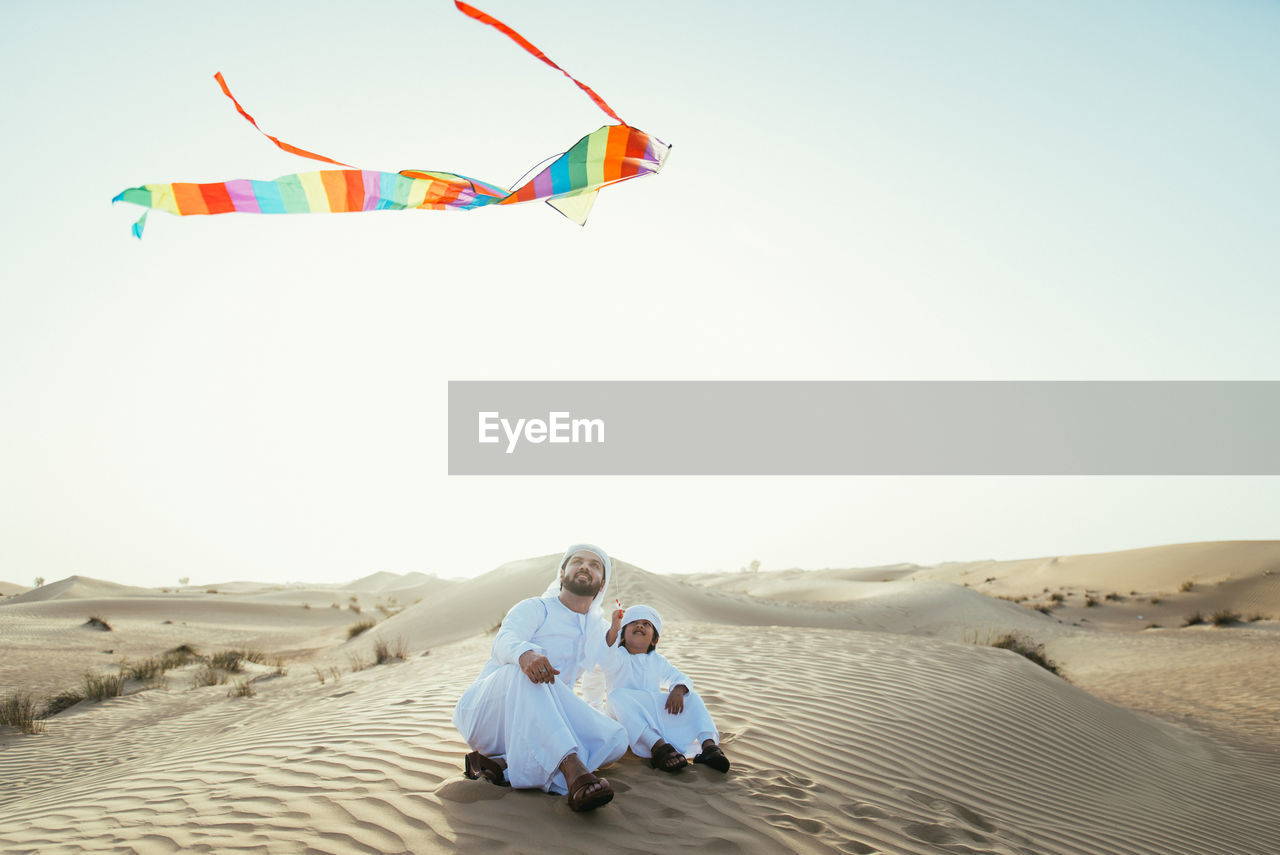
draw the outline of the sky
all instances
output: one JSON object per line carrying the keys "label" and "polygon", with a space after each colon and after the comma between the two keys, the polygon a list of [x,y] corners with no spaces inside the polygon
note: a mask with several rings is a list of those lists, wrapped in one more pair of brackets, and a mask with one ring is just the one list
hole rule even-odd
{"label": "sky", "polygon": [[1098,552],[1176,542],[1280,538],[1280,478],[449,477],[445,404],[448,380],[1280,380],[1280,101],[1280,5],[1267,2],[719,2],[626,4],[593,0],[487,0],[476,5],[512,26],[604,97],[626,121],[674,146],[663,173],[602,191],[585,229],[540,204],[474,211],[291,216],[150,217],[142,242],[128,232],[140,209],[109,202],[123,188],[149,183],[274,177],[316,166],[278,150],[238,116],[212,79],[217,70],[269,134],[367,169],[445,169],[505,185],[608,120],[573,84],[442,0],[344,5],[323,2],[103,3],[11,0],[0,7],[0,107],[6,120],[0,150],[12,183],[0,222],[0,580],[24,584],[78,574],[141,586],[231,580],[342,582],[382,570],[465,577],[586,540],[653,572],[839,567]]}

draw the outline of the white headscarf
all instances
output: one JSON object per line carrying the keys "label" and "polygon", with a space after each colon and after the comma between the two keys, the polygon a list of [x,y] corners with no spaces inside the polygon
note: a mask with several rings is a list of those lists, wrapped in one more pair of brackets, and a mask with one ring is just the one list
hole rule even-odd
{"label": "white headscarf", "polygon": [[612,576],[612,565],[611,560],[605,551],[599,547],[591,544],[576,544],[568,548],[558,565],[555,576],[542,596],[556,595],[560,591],[561,585],[560,574],[573,554],[580,551],[588,551],[600,558],[604,567],[604,579],[600,590],[594,598],[590,607],[593,610],[601,610],[603,605]]}
{"label": "white headscarf", "polygon": [[[655,634],[661,636],[661,617],[655,609],[647,605],[638,604],[629,607],[625,610],[621,620],[621,626],[624,631],[629,623],[639,620],[647,620],[653,625]],[[623,632],[619,632],[616,645],[623,645]]]}

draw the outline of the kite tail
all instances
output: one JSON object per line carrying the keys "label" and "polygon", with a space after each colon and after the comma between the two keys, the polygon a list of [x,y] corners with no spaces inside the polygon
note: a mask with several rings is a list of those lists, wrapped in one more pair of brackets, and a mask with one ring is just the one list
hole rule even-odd
{"label": "kite tail", "polygon": [[306,150],[283,141],[274,136],[263,131],[253,117],[245,111],[241,104],[230,91],[221,72],[217,72],[214,77],[224,93],[234,104],[238,112],[262,134],[282,150],[292,154],[348,168],[355,168],[350,165],[335,160],[327,156]]}
{"label": "kite tail", "polygon": [[591,88],[575,78],[549,58],[543,52],[513,29],[489,15],[459,0],[455,0],[455,6],[462,12],[472,18],[496,29],[507,36],[526,51],[573,81],[579,88],[585,92],[598,107],[610,117],[621,124],[626,124],[607,103]]}

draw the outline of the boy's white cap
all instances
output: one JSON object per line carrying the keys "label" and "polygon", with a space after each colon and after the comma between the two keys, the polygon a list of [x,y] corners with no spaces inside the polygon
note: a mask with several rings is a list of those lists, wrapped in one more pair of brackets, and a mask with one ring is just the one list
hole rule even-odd
{"label": "boy's white cap", "polygon": [[631,622],[642,619],[647,620],[652,624],[656,632],[661,635],[661,618],[658,612],[653,608],[647,605],[633,605],[625,610],[621,622],[621,626],[624,627]]}

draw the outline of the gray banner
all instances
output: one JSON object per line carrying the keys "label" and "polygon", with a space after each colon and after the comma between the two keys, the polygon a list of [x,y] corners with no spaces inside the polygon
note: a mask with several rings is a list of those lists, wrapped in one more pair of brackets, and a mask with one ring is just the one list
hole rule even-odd
{"label": "gray banner", "polygon": [[1280,382],[1189,382],[787,381],[783,382],[667,381],[450,381],[449,386],[449,474],[455,475],[1280,475]]}

